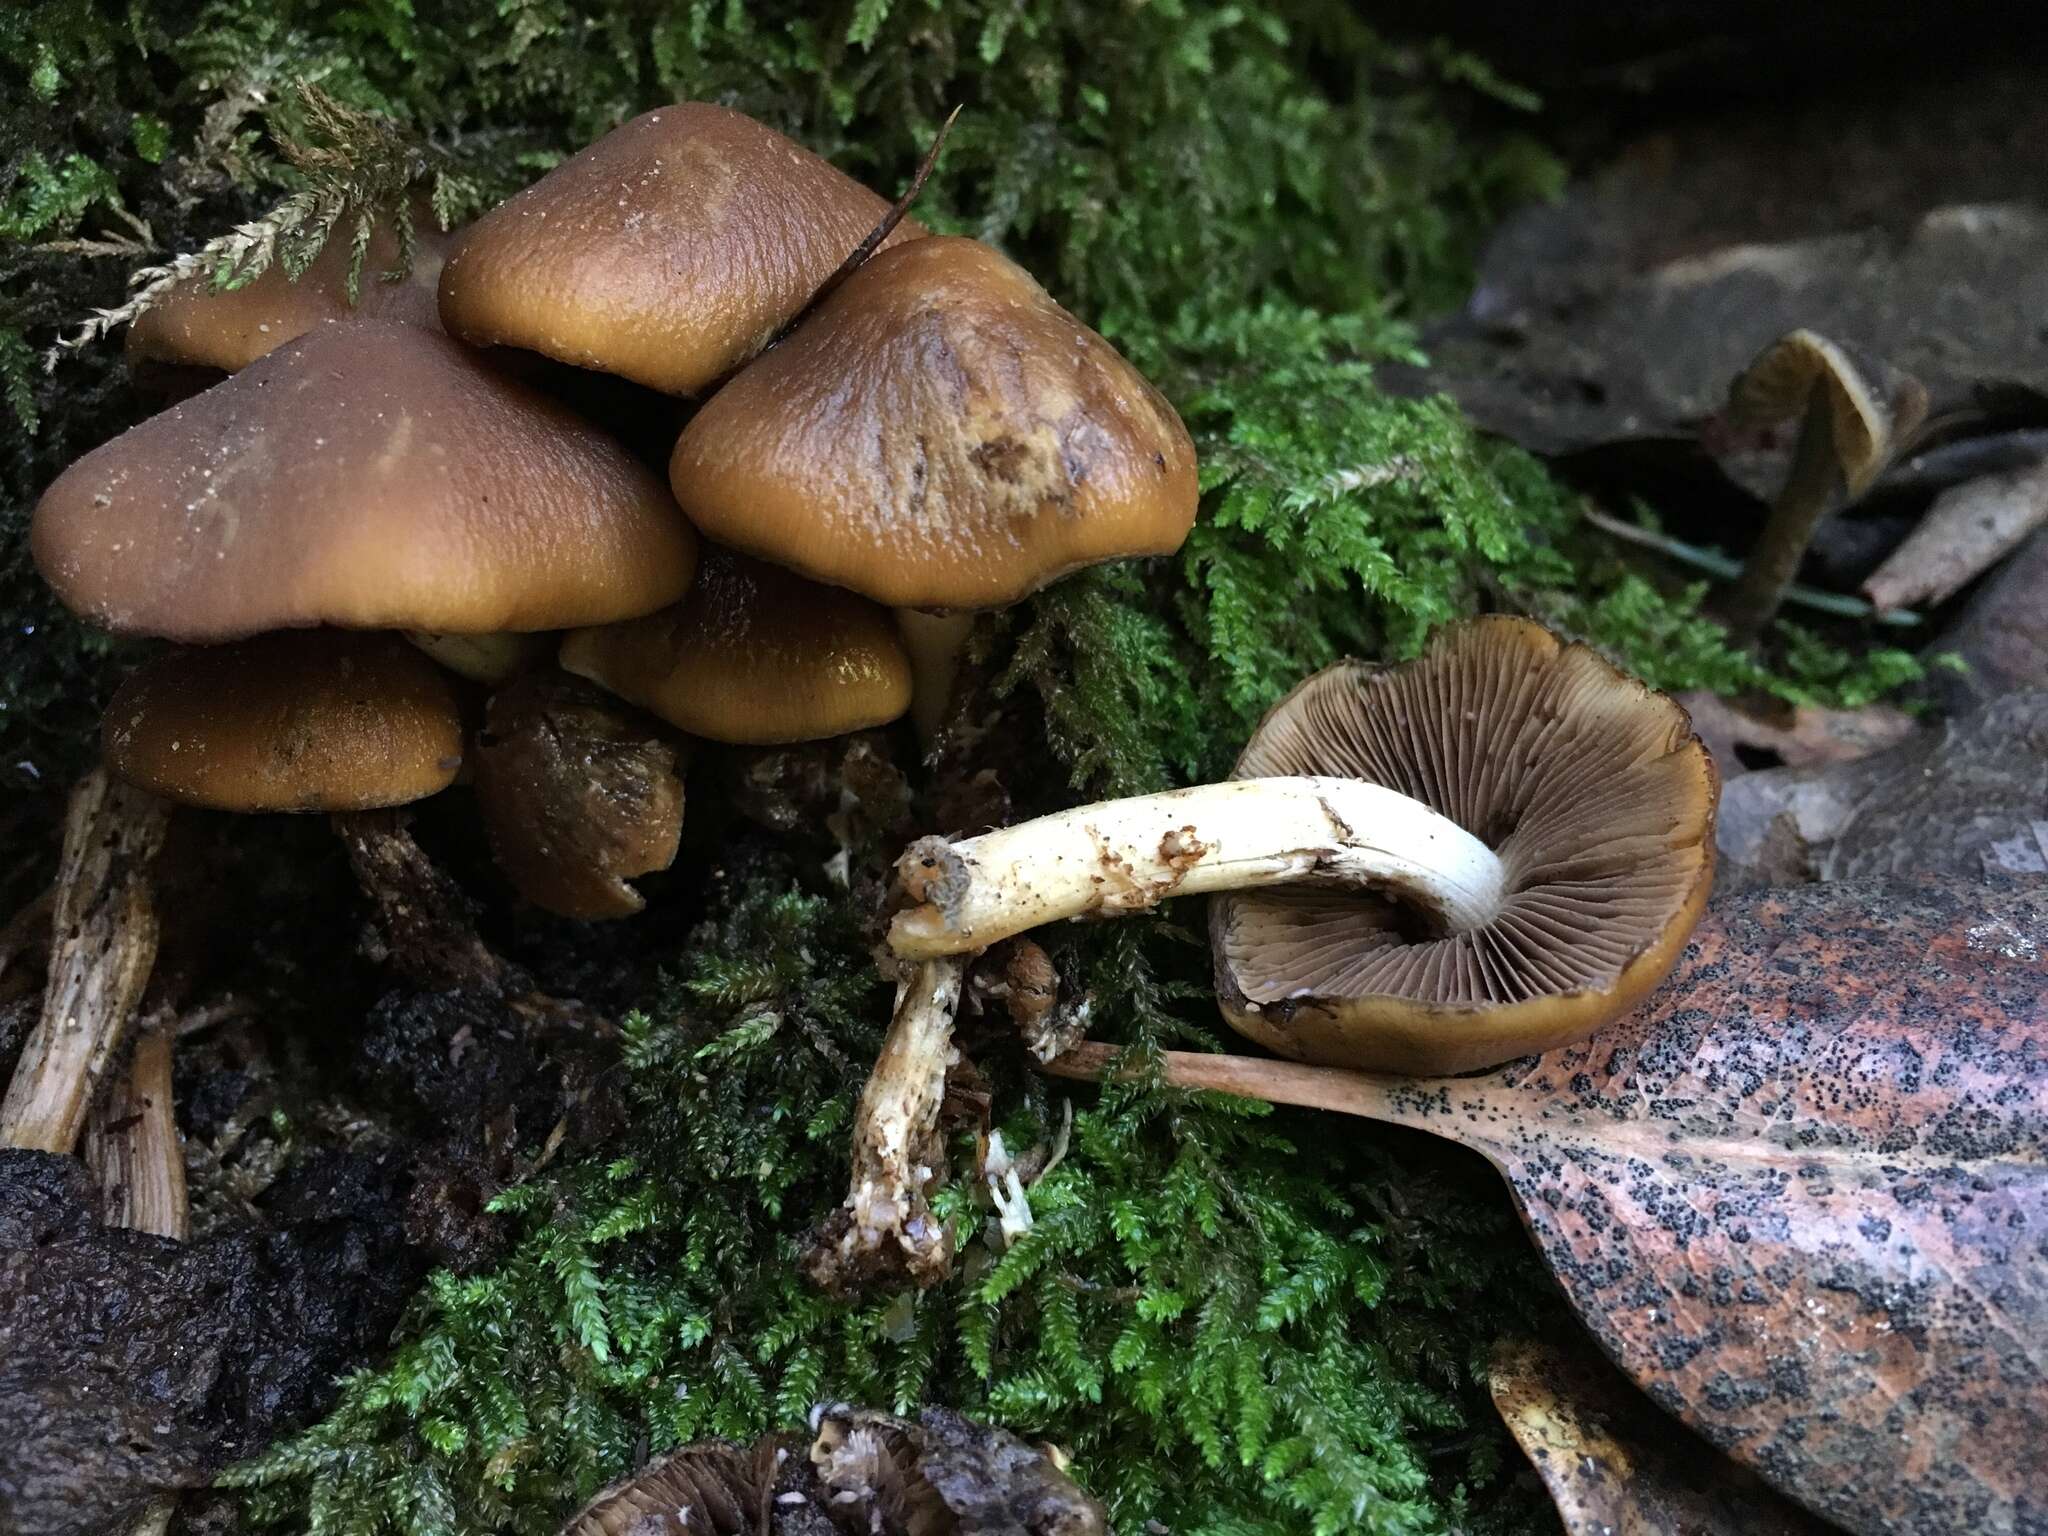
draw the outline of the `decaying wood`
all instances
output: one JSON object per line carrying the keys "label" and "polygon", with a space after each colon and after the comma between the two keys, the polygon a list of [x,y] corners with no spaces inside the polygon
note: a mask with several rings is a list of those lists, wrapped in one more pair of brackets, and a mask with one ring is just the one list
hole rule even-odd
{"label": "decaying wood", "polygon": [[[1501,1170],[1545,1259],[1597,1342],[1654,1400],[1786,1494],[1859,1536],[2019,1536],[2040,1524],[2040,1450],[2048,1434],[2048,881],[1848,883],[1738,895],[1711,908],[1672,978],[1636,1012],[1589,1040],[1472,1077],[1404,1080],[1242,1057],[1166,1053],[1169,1081],[1415,1127],[1473,1147]],[[1105,1047],[1083,1047],[1050,1066],[1062,1076],[1096,1076],[1114,1059]]]}
{"label": "decaying wood", "polygon": [[1940,604],[2023,543],[2032,532],[2048,523],[2048,465],[2039,464],[1973,480],[1941,493],[1914,530],[1862,585],[1865,597],[1880,610],[1915,604]]}
{"label": "decaying wood", "polygon": [[145,1030],[137,1040],[126,1072],[90,1115],[81,1150],[101,1196],[103,1220],[108,1224],[182,1240],[187,1236],[189,1213],[182,1146],[176,1129],[172,1091],[173,1034],[167,1030]]}
{"label": "decaying wood", "polygon": [[115,780],[97,767],[72,791],[54,900],[54,931],[41,1016],[28,1040],[0,1110],[0,1144],[64,1153],[75,1146],[91,1099],[118,1052],[141,1002],[158,946],[159,917],[152,891],[151,867],[164,841],[171,809],[163,800]]}
{"label": "decaying wood", "polygon": [[944,1147],[938,1125],[948,1067],[956,1057],[951,1041],[968,961],[947,956],[906,967],[899,985],[891,1024],[854,1118],[850,1191],[843,1206],[828,1221],[804,1263],[807,1275],[828,1290],[847,1293],[870,1279],[886,1276],[926,1287],[946,1278],[952,1257],[949,1233],[930,1210],[927,1191],[944,1167]]}

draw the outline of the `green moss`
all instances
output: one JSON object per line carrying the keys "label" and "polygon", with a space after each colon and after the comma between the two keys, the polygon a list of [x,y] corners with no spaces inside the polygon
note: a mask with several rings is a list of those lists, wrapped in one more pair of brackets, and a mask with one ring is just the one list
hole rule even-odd
{"label": "green moss", "polygon": [[[121,304],[126,272],[215,247],[205,269],[230,282],[274,258],[292,267],[409,184],[430,187],[443,217],[504,193],[636,110],[683,97],[720,98],[787,129],[881,188],[900,186],[950,106],[966,106],[919,216],[1002,243],[1163,385],[1200,441],[1203,518],[1178,558],[1086,574],[987,624],[977,642],[1020,731],[1036,725],[1077,789],[1133,791],[1223,771],[1258,713],[1305,672],[1341,654],[1406,655],[1438,621],[1485,606],[1525,607],[1585,632],[1661,683],[1860,699],[1911,668],[1896,652],[1856,658],[1789,630],[1786,672],[1732,651],[1689,592],[1663,593],[1578,530],[1571,500],[1527,455],[1479,440],[1448,405],[1380,394],[1371,365],[1412,353],[1407,318],[1457,296],[1478,236],[1506,203],[1555,185],[1556,165],[1505,123],[1526,105],[1476,61],[1374,38],[1342,0],[996,0],[845,3],[227,0],[133,8],[61,0],[0,13],[0,386],[14,420],[0,485],[0,752],[51,778],[88,754],[109,651],[55,611],[21,550],[27,508],[60,465],[146,411],[103,339],[42,370],[36,357],[93,310]],[[964,1234],[961,1276],[941,1292],[848,1306],[804,1290],[793,1262],[804,1231],[838,1201],[850,1104],[887,1013],[852,913],[752,844],[704,898],[720,914],[674,956],[675,983],[628,1030],[632,1130],[599,1161],[541,1172],[503,1198],[522,1236],[492,1273],[433,1281],[387,1362],[354,1377],[332,1417],[235,1475],[276,1528],[341,1533],[542,1531],[647,1446],[792,1422],[816,1395],[960,1402],[1067,1445],[1129,1531],[1524,1530],[1547,1516],[1502,1471],[1515,1465],[1474,1376],[1490,1340],[1554,1302],[1490,1175],[1418,1140],[1137,1086],[1077,1101],[1068,1158],[1032,1195],[1038,1227],[1013,1249],[989,1235],[964,1155],[945,1204]],[[1063,965],[1088,988],[1099,1030],[1136,1048],[1215,1043],[1203,946],[1164,920],[1061,935]],[[984,1053],[1007,1141],[1019,1148],[1055,1135],[1063,1097],[999,1047]]]}
{"label": "green moss", "polygon": [[[393,1363],[357,1377],[327,1422],[231,1475],[276,1526],[322,1533],[544,1531],[646,1448],[793,1425],[821,1395],[904,1406],[943,1398],[1062,1444],[1127,1531],[1153,1519],[1184,1532],[1443,1531],[1454,1508],[1522,1524],[1530,1506],[1493,1475],[1500,1449],[1472,1369],[1495,1335],[1556,1305],[1489,1174],[1360,1127],[1333,1146],[1326,1127],[1216,1098],[1134,1087],[1077,1098],[1066,1158],[1030,1192],[1035,1228],[1006,1248],[972,1182],[954,1182],[940,1205],[962,1233],[957,1281],[938,1291],[844,1305],[811,1292],[796,1272],[804,1230],[843,1194],[845,1130],[889,1007],[842,903],[782,888],[772,863],[709,899],[724,916],[695,935],[683,978],[626,1029],[633,1128],[608,1160],[517,1186],[497,1202],[526,1232],[510,1260],[481,1278],[438,1277],[420,1302]],[[1103,1018],[1121,1018],[1139,1057],[1168,1041],[1199,1041],[1201,949],[1157,923],[1101,929],[1073,956]],[[1017,1072],[1014,1049],[984,1051],[1011,1148],[1043,1146],[1058,1133],[1069,1088]]]}

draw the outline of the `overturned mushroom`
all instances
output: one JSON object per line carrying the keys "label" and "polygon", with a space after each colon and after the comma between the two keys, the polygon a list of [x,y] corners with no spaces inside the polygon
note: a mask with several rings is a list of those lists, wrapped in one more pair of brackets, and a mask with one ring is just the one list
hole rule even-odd
{"label": "overturned mushroom", "polygon": [[1732,385],[1724,418],[1727,427],[1743,433],[1793,420],[1799,422],[1791,463],[1763,530],[1725,606],[1730,632],[1745,640],[1757,637],[1774,617],[1805,556],[1815,528],[1839,492],[1853,500],[1865,492],[1917,428],[1927,412],[1927,393],[1917,381],[1876,364],[1859,361],[1846,349],[1812,331],[1799,330],[1782,337],[1754,360]]}
{"label": "overturned mushroom", "polygon": [[685,805],[675,746],[581,678],[549,671],[527,677],[492,696],[474,754],[476,795],[497,861],[529,901],[559,915],[586,920],[627,916],[644,909],[646,899],[628,883],[634,877],[666,868],[675,860]]}
{"label": "overturned mushroom", "polygon": [[911,669],[885,610],[854,593],[805,580],[785,570],[715,547],[706,548],[697,581],[683,602],[646,618],[573,632],[562,643],[560,664],[698,737],[741,745],[773,745],[842,735],[895,721],[911,703]]}
{"label": "overturned mushroom", "polygon": [[1718,786],[1711,759],[1679,705],[1526,620],[1490,619],[1464,626],[1415,662],[1381,671],[1346,663],[1311,677],[1267,716],[1237,763],[1238,774],[1336,773],[1384,784],[1442,811],[1487,847],[1500,871],[1489,911],[1462,916],[1417,900],[1398,882],[1371,882],[1367,894],[1319,886],[1229,893],[1210,905],[1218,999],[1231,1026],[1286,1056],[1325,1064],[1430,1074],[1478,1068],[1585,1037],[1645,997],[1670,969],[1703,909],[1711,885]]}
{"label": "overturned mushroom", "polygon": [[1211,909],[1219,999],[1232,1026],[1289,1056],[1342,1065],[1440,1073],[1484,1066],[1583,1037],[1640,1000],[1670,968],[1703,907],[1711,883],[1716,782],[1710,757],[1677,704],[1527,620],[1490,617],[1443,631],[1419,660],[1382,670],[1344,663],[1306,680],[1263,721],[1228,783],[1082,807],[958,842],[924,839],[899,860],[898,880],[910,904],[892,920],[889,948],[911,966],[899,990],[898,1012],[854,1126],[856,1180],[841,1220],[841,1260],[904,1249],[912,1275],[944,1262],[942,1240],[890,1216],[920,1212],[921,1166],[909,1153],[941,1090],[951,1017],[937,1019],[959,957],[1054,919],[1141,912],[1176,894],[1224,893]]}
{"label": "overturned mushroom", "polygon": [[896,608],[917,675],[914,716],[928,736],[937,726],[973,610],[1006,606],[1068,573],[1099,561],[1177,551],[1192,525],[1198,495],[1193,444],[1173,408],[1106,341],[1059,307],[1023,269],[974,240],[932,237],[885,249],[852,273],[793,332],[714,395],[680,437],[670,462],[671,485],[690,518],[712,539]]}

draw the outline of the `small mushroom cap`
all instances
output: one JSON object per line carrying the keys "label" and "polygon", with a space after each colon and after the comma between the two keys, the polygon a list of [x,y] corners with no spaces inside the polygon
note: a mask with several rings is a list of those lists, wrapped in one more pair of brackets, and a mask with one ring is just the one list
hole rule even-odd
{"label": "small mushroom cap", "polygon": [[[628,378],[669,394],[695,394],[765,346],[885,215],[888,203],[791,139],[737,112],[707,103],[685,103],[648,112],[614,130],[472,224],[441,273],[441,319],[452,333],[477,343],[510,345]],[[892,243],[915,239],[923,230],[908,220],[890,235]]]}
{"label": "small mushroom cap", "polygon": [[1711,884],[1718,784],[1712,762],[1681,706],[1526,619],[1485,618],[1442,632],[1419,660],[1383,670],[1344,662],[1311,676],[1266,716],[1237,764],[1236,777],[1336,773],[1383,785],[1428,804],[1492,846],[1504,864],[1507,897],[1494,920],[1469,932],[1436,935],[1394,901],[1361,894],[1296,888],[1236,893],[1211,901],[1211,936],[1219,1000],[1231,1027],[1289,1058],[1351,1068],[1427,1073],[1473,1070],[1585,1037],[1641,1000],[1670,969],[1705,905]]}
{"label": "small mushroom cap", "polygon": [[1193,525],[1198,493],[1194,447],[1172,406],[1102,338],[1073,319],[1017,264],[971,239],[931,237],[881,252],[850,277],[793,333],[715,394],[678,439],[669,474],[680,503],[709,537],[898,608],[976,608],[1008,605],[1077,568],[1103,560],[1176,551]]}
{"label": "small mushroom cap", "polygon": [[1926,390],[1915,379],[1867,359],[1811,330],[1789,332],[1764,350],[1731,385],[1726,418],[1738,430],[1770,426],[1804,417],[1815,389],[1823,390],[1834,455],[1851,499],[1862,495],[1924,419],[1928,405]]}
{"label": "small mushroom cap", "polygon": [[459,703],[447,676],[419,651],[394,635],[309,630],[281,632],[222,646],[171,650],[138,667],[116,690],[103,722],[103,746],[109,770],[133,784],[182,803],[235,812],[346,812],[401,805],[434,794],[452,782],[463,760]]}
{"label": "small mushroom cap", "polygon": [[888,612],[851,592],[819,585],[765,563],[713,546],[706,548],[697,581],[683,602],[643,619],[577,631],[564,639],[560,664],[694,735],[734,744],[771,745],[829,737],[888,723],[905,713],[913,690],[910,664]]}
{"label": "small mushroom cap", "polygon": [[131,360],[234,371],[320,326],[360,319],[379,319],[439,329],[436,289],[449,239],[427,218],[416,220],[414,258],[405,278],[392,283],[381,276],[397,267],[401,244],[388,221],[375,224],[361,267],[357,304],[351,305],[346,292],[352,245],[346,226],[339,227],[296,282],[277,261],[240,288],[216,293],[205,276],[183,280],[136,319],[127,332],[126,351]]}
{"label": "small mushroom cap", "polygon": [[678,851],[685,802],[675,748],[647,720],[583,679],[552,671],[529,674],[492,696],[473,756],[476,794],[495,857],[523,896],[557,915],[586,920],[622,917],[642,911],[646,901],[628,880],[670,866]]}
{"label": "small mushroom cap", "polygon": [[369,320],[315,331],[86,455],[57,479],[35,509],[30,542],[38,568],[68,607],[115,630],[205,643],[276,629],[320,625],[457,634],[558,629],[649,613],[682,595],[694,573],[696,537],[656,477],[592,424],[483,365],[456,341],[417,327]]}

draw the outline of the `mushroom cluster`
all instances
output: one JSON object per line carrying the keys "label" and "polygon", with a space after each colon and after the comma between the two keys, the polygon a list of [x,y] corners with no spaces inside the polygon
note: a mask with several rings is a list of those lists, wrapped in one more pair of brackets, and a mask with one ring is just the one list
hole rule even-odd
{"label": "mushroom cluster", "polygon": [[[1133,368],[1004,256],[972,240],[935,236],[814,154],[736,111],[694,102],[635,117],[448,239],[427,241],[414,275],[351,305],[340,243],[294,285],[277,272],[227,295],[187,284],[130,336],[136,360],[213,372],[218,381],[84,457],[50,486],[33,515],[33,558],[66,606],[112,632],[171,642],[122,685],[104,721],[106,769],[166,801],[238,812],[317,812],[333,816],[383,913],[419,905],[375,888],[382,872],[420,869],[394,809],[471,779],[498,863],[530,902],[576,919],[623,916],[643,905],[630,880],[675,858],[683,808],[677,733],[740,745],[796,742],[885,725],[913,710],[927,734],[938,728],[967,622],[1091,562],[1177,550],[1194,521],[1194,446],[1172,408]],[[394,236],[380,227],[368,256],[387,261]]]}

